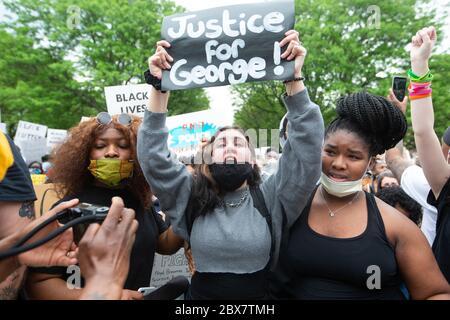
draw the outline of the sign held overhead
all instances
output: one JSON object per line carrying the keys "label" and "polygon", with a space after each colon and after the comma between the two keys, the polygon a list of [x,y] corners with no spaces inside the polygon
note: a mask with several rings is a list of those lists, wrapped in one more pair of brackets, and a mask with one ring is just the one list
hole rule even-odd
{"label": "sign held overhead", "polygon": [[162,90],[175,90],[199,87],[221,86],[231,84],[238,84],[250,81],[273,80],[281,80],[292,78],[294,73],[294,61],[281,60],[282,48],[278,44],[284,37],[286,32],[294,27],[294,0],[285,0],[276,2],[239,5],[209,9],[200,11],[174,15],[164,18],[162,28],[162,38],[172,44],[167,50],[174,60],[171,69],[163,71]]}

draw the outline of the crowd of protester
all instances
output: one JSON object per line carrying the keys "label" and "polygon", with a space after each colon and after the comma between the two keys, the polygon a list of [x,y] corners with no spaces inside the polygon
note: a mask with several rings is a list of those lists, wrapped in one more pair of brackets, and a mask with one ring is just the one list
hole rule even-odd
{"label": "crowd of protester", "polygon": [[[450,126],[441,138],[435,134],[431,84],[433,77],[428,64],[437,35],[434,27],[426,27],[414,34],[411,42],[408,96],[400,102],[391,90],[385,98],[361,90],[341,97],[336,102],[337,117],[325,128],[320,109],[310,98],[302,72],[307,52],[296,30],[287,31],[279,46],[286,48],[281,57],[295,62],[294,77],[286,81],[282,100],[288,112],[280,121],[280,149],[268,148],[258,157],[250,139],[242,128],[234,126],[220,128],[209,140],[201,143],[195,155],[179,158],[169,149],[166,122],[170,96],[157,85],[173,60],[166,50],[171,44],[163,40],[158,42],[154,54],[150,56],[147,77],[151,79],[150,100],[143,119],[126,114],[113,115],[103,112],[73,127],[65,141],[40,162],[25,163],[13,141],[0,132],[0,299],[145,299],[138,289],[149,286],[155,254],[171,255],[183,247],[192,275],[190,284],[183,293],[184,299],[254,299],[359,300],[450,299]],[[70,224],[67,214],[83,203],[109,208],[101,223],[89,223],[80,234],[77,227],[67,228],[47,241],[41,240]],[[30,175],[47,175],[47,183],[53,183],[58,199],[45,214],[35,218],[34,203],[37,199]],[[418,161],[414,161],[403,143],[407,128],[406,114],[409,105]],[[77,288],[69,287],[70,275],[67,270],[74,266],[81,270],[81,285]],[[42,245],[14,254],[16,249],[40,241]]]}

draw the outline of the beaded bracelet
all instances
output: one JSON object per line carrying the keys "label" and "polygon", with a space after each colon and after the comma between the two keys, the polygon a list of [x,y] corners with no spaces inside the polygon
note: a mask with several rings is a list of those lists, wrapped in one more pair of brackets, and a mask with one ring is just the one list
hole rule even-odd
{"label": "beaded bracelet", "polygon": [[296,77],[296,78],[288,80],[284,80],[283,83],[285,84],[295,81],[302,81],[306,79],[303,77]]}

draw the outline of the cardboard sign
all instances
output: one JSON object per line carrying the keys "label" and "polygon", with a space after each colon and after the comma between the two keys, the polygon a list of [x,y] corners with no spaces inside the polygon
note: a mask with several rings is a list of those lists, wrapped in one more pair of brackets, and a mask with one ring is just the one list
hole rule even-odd
{"label": "cardboard sign", "polygon": [[20,120],[18,124],[14,141],[24,140],[31,141],[39,140],[39,138],[46,138],[47,126],[42,125],[29,122]]}
{"label": "cardboard sign", "polygon": [[49,211],[52,207],[60,198],[57,194],[55,185],[52,183],[48,183],[42,184],[37,185],[33,184],[37,200],[34,202],[35,208],[36,217],[39,217]]}
{"label": "cardboard sign", "polygon": [[18,124],[14,141],[17,146],[19,146],[21,153],[27,164],[28,164],[34,161],[38,161],[41,162],[41,157],[48,153],[47,149],[46,134],[47,130],[47,126],[42,125],[20,120]]}
{"label": "cardboard sign", "polygon": [[55,129],[50,129],[49,127],[47,134],[47,148],[52,149],[58,145],[63,143],[65,139],[67,136],[67,130]]}
{"label": "cardboard sign", "polygon": [[31,178],[32,180],[33,186],[36,186],[44,184],[47,178],[48,177],[44,174],[31,174]]}
{"label": "cardboard sign", "polygon": [[104,88],[107,107],[109,114],[114,115],[124,113],[132,114],[137,115],[143,117],[145,110],[146,110],[149,98],[148,94],[149,94],[151,86],[147,84],[138,84],[136,85],[110,86]]}
{"label": "cardboard sign", "polygon": [[15,140],[16,145],[20,148],[21,154],[27,164],[29,164],[34,161],[38,161],[40,162],[42,161],[41,157],[49,153],[48,152],[46,138],[40,137],[35,137],[34,140]]}
{"label": "cardboard sign", "polygon": [[294,61],[289,61],[279,58],[287,47],[280,48],[279,43],[285,36],[285,32],[294,28],[294,1],[289,0],[229,6],[179,14],[164,18],[161,33],[162,38],[172,44],[167,50],[174,60],[170,70],[163,71],[162,90],[174,90],[198,87],[207,87],[273,79],[280,80],[293,78],[294,70]]}
{"label": "cardboard sign", "polygon": [[165,284],[173,278],[179,276],[184,276],[190,279],[191,277],[188,266],[187,258],[186,260],[183,247],[173,255],[160,255],[155,253],[155,255],[151,278],[150,286],[156,287],[160,287]]}

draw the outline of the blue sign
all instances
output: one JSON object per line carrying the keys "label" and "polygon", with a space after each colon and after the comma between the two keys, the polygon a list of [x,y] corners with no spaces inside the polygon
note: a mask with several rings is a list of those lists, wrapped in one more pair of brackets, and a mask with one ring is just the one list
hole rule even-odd
{"label": "blue sign", "polygon": [[189,148],[196,147],[204,137],[208,139],[219,129],[215,124],[201,122],[197,124],[189,126],[185,125],[177,127],[169,131],[171,138],[169,145],[170,148]]}

